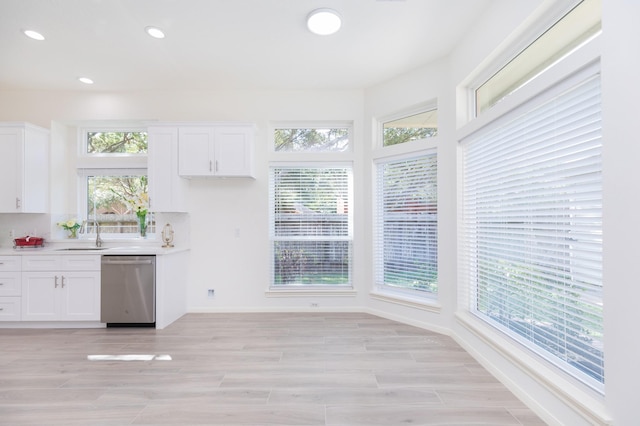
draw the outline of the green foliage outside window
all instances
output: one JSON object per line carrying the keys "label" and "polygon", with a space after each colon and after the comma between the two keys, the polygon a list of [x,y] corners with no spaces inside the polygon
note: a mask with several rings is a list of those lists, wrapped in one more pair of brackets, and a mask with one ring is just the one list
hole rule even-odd
{"label": "green foliage outside window", "polygon": [[142,154],[147,153],[147,132],[87,132],[87,153],[92,154]]}
{"label": "green foliage outside window", "polygon": [[349,145],[349,128],[332,128],[328,129],[318,128],[310,128],[308,129],[275,129],[274,135],[275,139],[275,151],[292,152],[308,151],[323,152],[341,152],[347,150]]}

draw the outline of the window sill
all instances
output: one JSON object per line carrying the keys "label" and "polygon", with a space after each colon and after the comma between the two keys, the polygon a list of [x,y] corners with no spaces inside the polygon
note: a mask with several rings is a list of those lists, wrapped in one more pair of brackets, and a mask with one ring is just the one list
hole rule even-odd
{"label": "window sill", "polygon": [[357,291],[350,287],[337,289],[335,288],[327,288],[315,286],[299,286],[301,287],[281,288],[270,288],[265,291],[265,295],[268,297],[303,297],[307,296],[320,297],[332,297],[336,296],[341,297],[354,297],[357,295]]}
{"label": "window sill", "polygon": [[[607,413],[603,403],[603,396],[586,384],[578,383],[568,380],[564,373],[557,372],[544,361],[540,360],[534,355],[520,348],[506,337],[502,336],[491,327],[467,311],[456,313],[456,320],[462,327],[482,341],[506,360],[543,387],[553,393],[557,398],[591,423],[606,425],[613,424],[613,420]],[[507,380],[500,371],[493,366],[484,366],[505,383],[514,380]],[[466,345],[462,346],[477,359],[484,358],[478,351]],[[522,398],[526,399],[521,391],[513,391]]]}
{"label": "window sill", "polygon": [[442,306],[433,300],[423,300],[408,296],[389,292],[373,291],[370,294],[370,298],[389,303],[392,303],[413,308],[440,314]]}

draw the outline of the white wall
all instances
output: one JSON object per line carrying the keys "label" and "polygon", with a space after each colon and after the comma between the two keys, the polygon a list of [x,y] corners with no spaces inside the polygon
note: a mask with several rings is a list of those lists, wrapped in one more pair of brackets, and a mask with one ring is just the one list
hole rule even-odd
{"label": "white wall", "polygon": [[[190,214],[187,222],[174,215],[173,220],[190,224],[191,253],[188,304],[190,311],[233,310],[307,309],[313,301],[326,309],[353,310],[362,308],[363,281],[358,279],[359,295],[350,297],[296,298],[265,297],[270,275],[268,228],[268,162],[273,155],[268,146],[269,123],[273,121],[296,120],[334,120],[354,122],[354,157],[361,158],[363,139],[362,123],[363,105],[363,91],[309,91],[271,92],[267,91],[102,93],[89,90],[81,92],[3,92],[0,96],[0,121],[26,121],[52,129],[52,216],[75,211],[75,182],[74,143],[76,136],[75,122],[104,120],[115,121],[161,120],[166,121],[236,121],[257,123],[257,132],[255,156],[256,179],[191,180],[189,192]],[[49,238],[50,215],[0,215],[0,231],[17,227],[20,232],[37,228],[42,236]],[[364,200],[360,179],[356,180],[356,210]],[[361,160],[354,162],[354,174],[361,174]],[[208,288],[215,288],[215,298],[207,299]],[[174,226],[177,233],[186,231]],[[364,231],[358,225],[356,234]],[[9,245],[8,236],[2,245]]]}
{"label": "white wall", "polygon": [[640,258],[640,227],[638,218],[640,209],[640,140],[638,128],[640,109],[637,104],[640,97],[640,85],[638,81],[640,66],[640,27],[637,22],[640,15],[640,2],[627,0],[604,0],[603,5],[603,24],[604,44],[602,58],[604,165],[604,271],[605,293],[604,301],[605,321],[606,401],[617,425],[640,425],[638,386],[640,382],[640,341],[636,327],[640,322],[640,310],[637,305],[640,298],[640,279],[637,266]]}

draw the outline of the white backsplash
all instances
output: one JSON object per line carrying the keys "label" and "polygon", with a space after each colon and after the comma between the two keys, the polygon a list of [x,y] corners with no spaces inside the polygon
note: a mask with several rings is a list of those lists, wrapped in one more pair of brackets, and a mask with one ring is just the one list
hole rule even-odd
{"label": "white backsplash", "polygon": [[[48,214],[38,214],[17,213],[13,214],[0,214],[0,248],[13,247],[13,239],[26,236],[35,236],[44,238],[46,246],[47,241],[64,240],[65,233],[61,228],[56,226],[52,221],[52,216]],[[177,247],[189,246],[190,232],[189,215],[184,213],[156,213],[156,223],[157,233],[155,241],[158,245],[162,245],[161,232],[166,223],[170,223],[174,231],[174,239],[173,244]],[[151,236],[146,243],[151,243],[154,241]],[[126,244],[136,245],[135,243],[128,240]],[[107,243],[109,239],[104,239]]]}

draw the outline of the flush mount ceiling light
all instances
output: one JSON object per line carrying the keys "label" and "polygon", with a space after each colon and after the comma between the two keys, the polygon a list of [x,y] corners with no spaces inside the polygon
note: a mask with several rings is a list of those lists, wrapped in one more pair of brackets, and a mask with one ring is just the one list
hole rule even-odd
{"label": "flush mount ceiling light", "polygon": [[89,85],[94,83],[92,79],[85,77],[79,77],[78,80],[83,83],[85,84],[89,84]]}
{"label": "flush mount ceiling light", "polygon": [[307,17],[307,28],[313,33],[319,35],[328,35],[336,33],[340,29],[342,21],[340,15],[334,10],[326,8],[313,10]]}
{"label": "flush mount ceiling light", "polygon": [[151,26],[147,26],[144,30],[148,33],[147,34],[154,38],[161,39],[165,37],[165,36],[164,32],[160,29],[156,27]]}
{"label": "flush mount ceiling light", "polygon": [[28,37],[35,40],[41,41],[45,40],[45,38],[41,33],[31,30],[23,30],[23,33]]}

